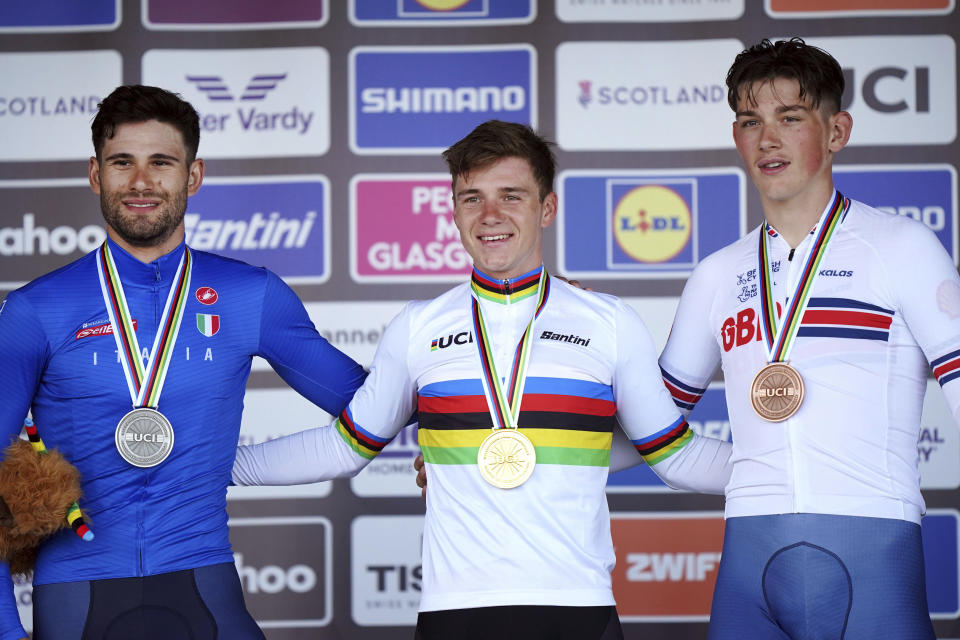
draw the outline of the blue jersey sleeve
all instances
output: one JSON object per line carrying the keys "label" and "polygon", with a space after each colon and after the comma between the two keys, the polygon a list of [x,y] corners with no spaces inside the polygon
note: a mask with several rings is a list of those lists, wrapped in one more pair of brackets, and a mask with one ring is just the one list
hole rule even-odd
{"label": "blue jersey sleeve", "polygon": [[[43,366],[48,353],[48,343],[39,321],[28,302],[23,296],[13,292],[0,305],[0,364],[0,387],[4,390],[0,399],[0,459],[8,445],[20,432],[39,382]],[[9,640],[28,637],[20,623],[13,591],[13,585],[7,564],[0,561],[0,640]]]}
{"label": "blue jersey sleeve", "polygon": [[344,409],[367,375],[360,365],[333,346],[318,333],[299,298],[277,275],[268,272],[260,329],[260,339],[258,352],[293,389],[335,417]]}

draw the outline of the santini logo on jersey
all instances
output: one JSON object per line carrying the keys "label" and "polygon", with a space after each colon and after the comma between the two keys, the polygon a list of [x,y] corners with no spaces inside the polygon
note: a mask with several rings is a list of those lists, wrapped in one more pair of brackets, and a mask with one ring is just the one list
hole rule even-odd
{"label": "santini logo on jersey", "polygon": [[453,345],[461,345],[473,343],[473,337],[471,332],[468,331],[464,331],[456,334],[451,334],[445,337],[436,338],[431,341],[430,350],[435,351],[439,349],[443,349]]}
{"label": "santini logo on jersey", "polygon": [[571,334],[561,334],[545,330],[541,333],[540,338],[542,340],[549,340],[569,343],[586,347],[589,346],[590,339]]}

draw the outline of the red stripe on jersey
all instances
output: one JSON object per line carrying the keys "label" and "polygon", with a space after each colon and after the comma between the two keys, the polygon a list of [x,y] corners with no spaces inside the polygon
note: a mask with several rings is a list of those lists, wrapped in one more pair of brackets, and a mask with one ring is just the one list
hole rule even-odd
{"label": "red stripe on jersey", "polygon": [[669,382],[668,380],[664,379],[663,381],[668,391],[674,399],[687,403],[696,404],[702,396],[702,394],[691,393],[683,390]]}
{"label": "red stripe on jersey", "polygon": [[939,378],[948,373],[960,369],[960,357],[951,361],[946,362],[933,369],[934,377]]}
{"label": "red stripe on jersey", "polygon": [[816,324],[854,326],[869,328],[889,329],[892,323],[892,316],[861,311],[831,310],[814,310],[808,309],[804,314],[802,325]]}

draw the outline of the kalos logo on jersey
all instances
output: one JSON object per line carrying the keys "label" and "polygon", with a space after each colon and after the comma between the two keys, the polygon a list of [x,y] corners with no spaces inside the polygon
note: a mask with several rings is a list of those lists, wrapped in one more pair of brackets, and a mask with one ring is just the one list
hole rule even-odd
{"label": "kalos logo on jersey", "polygon": [[722,512],[644,512],[640,513],[611,513],[611,533],[617,558],[615,567],[611,575],[620,618],[625,621],[689,620],[708,620],[722,548],[724,521]]}
{"label": "kalos logo on jersey", "polygon": [[922,223],[932,230],[952,257],[955,265],[960,264],[960,252],[958,244],[957,177],[956,169],[950,164],[906,164],[902,165],[834,165],[834,179],[838,190],[846,196],[859,200],[888,213],[908,217]]}
{"label": "kalos logo on jersey", "polygon": [[459,233],[454,222],[450,176],[442,174],[360,174],[351,179],[351,214],[350,218],[351,276],[358,282],[459,282],[472,270],[472,261],[460,242]]}
{"label": "kalos logo on jersey", "polygon": [[[564,274],[580,277],[636,278],[677,277],[687,276],[703,257],[738,239],[743,232],[746,220],[743,173],[738,168],[679,171],[644,172],[627,170],[614,172],[579,170],[560,173],[560,213],[558,226],[559,268]],[[605,213],[606,225],[597,224],[600,211]]]}
{"label": "kalos logo on jersey", "polygon": [[203,188],[189,200],[185,219],[186,241],[192,248],[212,252],[267,267],[291,283],[323,283],[329,278],[329,188],[327,179],[322,176],[272,176],[268,178],[213,178],[205,180]]}
{"label": "kalos logo on jersey", "polygon": [[153,49],[144,54],[142,64],[145,82],[178,92],[198,109],[203,142],[202,155],[207,158],[245,158],[322,155],[329,149],[329,57],[326,50],[318,47],[217,50],[183,50]]}
{"label": "kalos logo on jersey", "polygon": [[349,61],[350,149],[359,154],[400,153],[433,155],[440,152],[484,121],[496,119],[536,126],[536,53],[528,44],[450,47],[357,47],[351,51]]}
{"label": "kalos logo on jersey", "polygon": [[322,26],[327,22],[329,0],[316,0],[308,2],[297,0],[272,0],[268,2],[198,2],[194,0],[144,0],[143,23],[150,30],[194,30],[201,28],[207,30],[301,28]]}
{"label": "kalos logo on jersey", "polygon": [[218,301],[218,294],[216,290],[211,287],[205,286],[198,288],[195,292],[195,297],[201,304],[208,305],[212,305]]}
{"label": "kalos logo on jersey", "polygon": [[88,31],[105,31],[112,30],[119,26],[121,13],[120,0],[87,0],[79,4],[74,0],[44,0],[40,2],[5,2],[0,15],[0,32],[29,32],[34,33]]}
{"label": "kalos logo on jersey", "polygon": [[361,0],[350,0],[350,22],[358,26],[444,26],[461,25],[465,26],[527,24],[535,18],[534,0],[398,0],[391,2],[372,2]]}

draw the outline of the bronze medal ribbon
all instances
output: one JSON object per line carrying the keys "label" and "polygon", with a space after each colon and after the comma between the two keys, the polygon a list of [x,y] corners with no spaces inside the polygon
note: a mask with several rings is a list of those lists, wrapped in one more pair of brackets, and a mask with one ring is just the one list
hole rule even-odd
{"label": "bronze medal ribbon", "polygon": [[778,327],[776,307],[772,291],[772,278],[770,270],[767,237],[770,228],[767,222],[762,225],[759,235],[759,271],[760,283],[761,327],[768,353],[768,362],[786,362],[794,344],[809,298],[819,265],[826,253],[830,241],[850,205],[850,201],[835,191],[834,198],[823,222],[818,230],[795,290],[783,314],[782,322]]}

